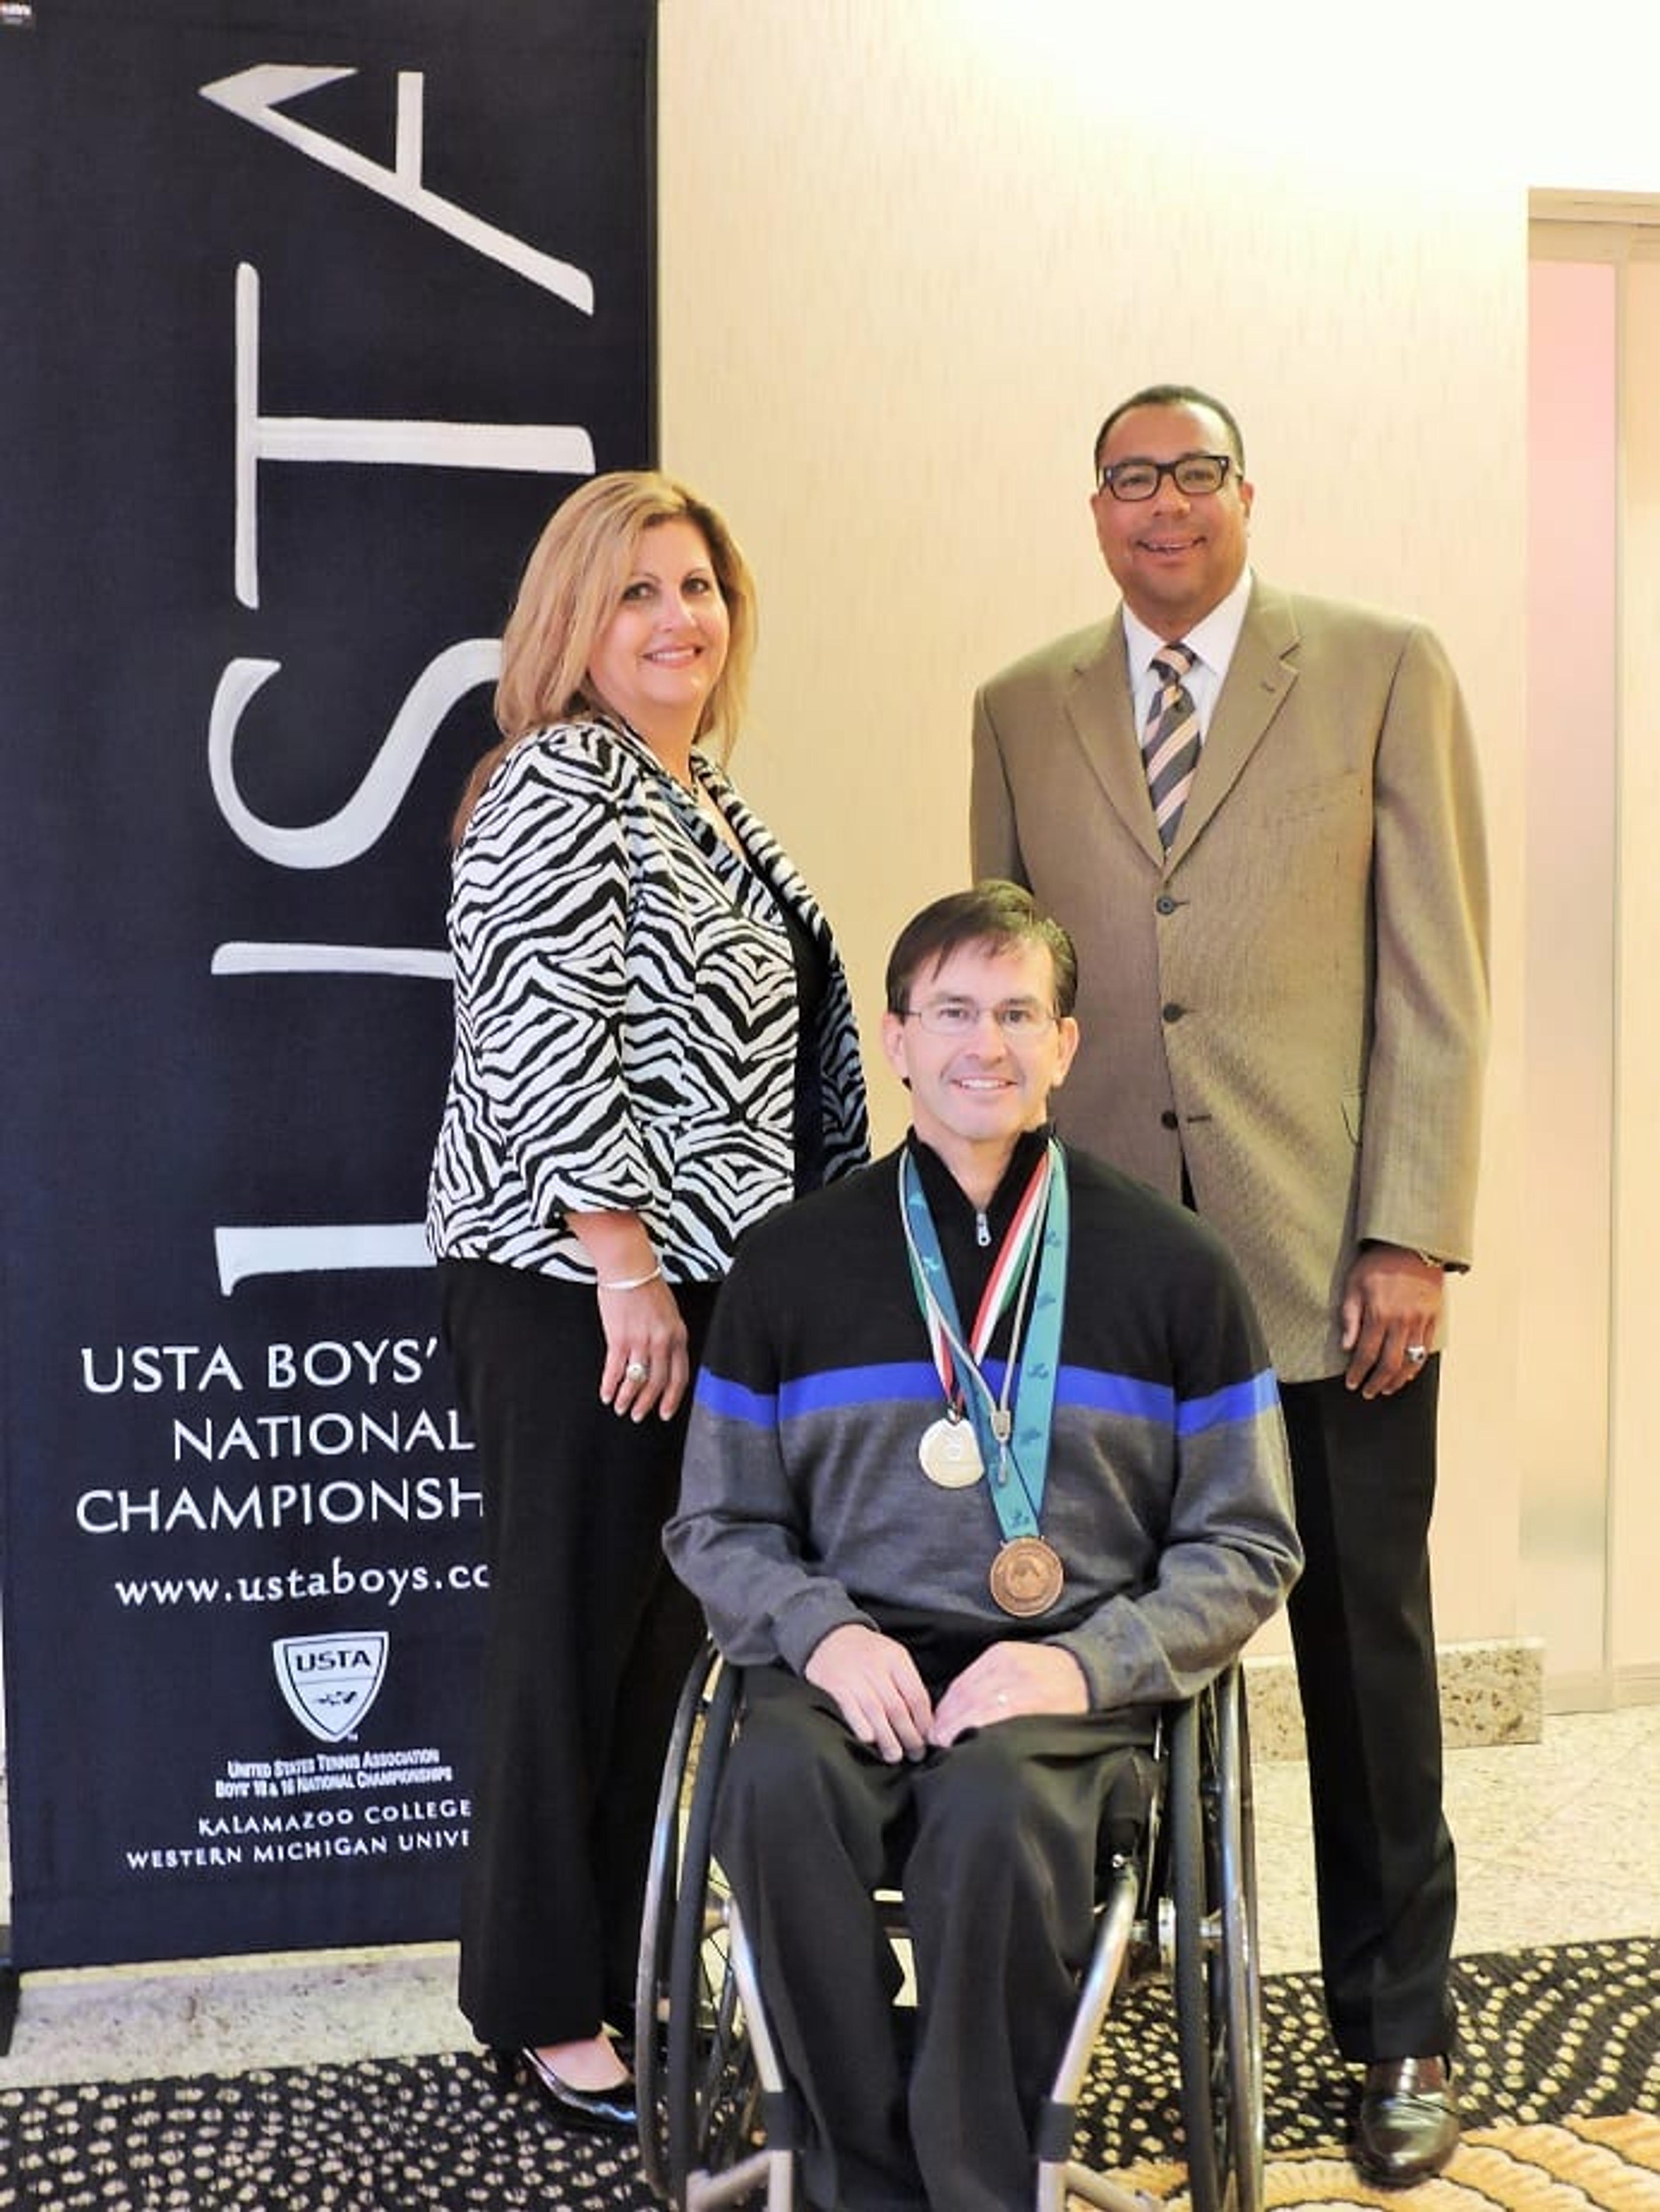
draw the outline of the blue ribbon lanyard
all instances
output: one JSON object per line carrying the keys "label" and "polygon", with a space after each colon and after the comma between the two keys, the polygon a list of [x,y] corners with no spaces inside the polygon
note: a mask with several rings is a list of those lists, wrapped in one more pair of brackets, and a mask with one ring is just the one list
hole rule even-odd
{"label": "blue ribbon lanyard", "polygon": [[[1037,1534],[1046,1480],[1057,1378],[1069,1225],[1069,1200],[1063,1156],[1057,1142],[1051,1138],[1046,1156],[1048,1176],[1034,1290],[1029,1261],[1020,1279],[1021,1299],[1032,1290],[1021,1356],[1021,1315],[1016,1312],[1008,1356],[1009,1369],[1016,1371],[1012,1397],[1000,1404],[965,1337],[925,1193],[908,1148],[901,1153],[900,1175],[901,1206],[912,1280],[930,1335],[937,1327],[969,1384],[964,1409],[974,1429],[1000,1526],[1006,1539]],[[982,1316],[982,1350],[1015,1287],[1011,1269],[994,1313]]]}

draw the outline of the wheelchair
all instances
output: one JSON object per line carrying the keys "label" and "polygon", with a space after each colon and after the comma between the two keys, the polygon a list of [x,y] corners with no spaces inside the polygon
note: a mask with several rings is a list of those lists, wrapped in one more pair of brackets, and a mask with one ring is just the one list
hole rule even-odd
{"label": "wheelchair", "polygon": [[[1163,1717],[1157,1751],[1162,1781],[1136,1849],[1113,1853],[1098,1901],[1094,1939],[1069,2033],[1036,2129],[1036,2212],[1064,2212],[1070,2195],[1106,2212],[1148,2212],[1146,2197],[1073,2159],[1079,2105],[1096,2042],[1115,1994],[1146,1979],[1167,1979],[1172,1992],[1182,2125],[1191,2212],[1261,2212],[1263,2192],[1263,2104],[1248,1732],[1242,1674],[1234,1664],[1198,1696]],[[700,2212],[760,2201],[770,2212],[795,2212],[799,2117],[775,2048],[740,1911],[711,1850],[714,1811],[728,1747],[742,1722],[741,1678],[706,1645],[684,1685],[664,1765],[647,1880],[638,1977],[635,2064],[642,2166],[651,2188],[675,2212]],[[902,1900],[877,1893],[888,1936],[904,1945]]]}

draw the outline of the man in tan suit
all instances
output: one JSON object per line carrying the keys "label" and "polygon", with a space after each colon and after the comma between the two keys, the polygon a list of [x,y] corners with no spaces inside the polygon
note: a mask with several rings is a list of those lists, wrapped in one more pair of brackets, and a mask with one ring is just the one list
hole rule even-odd
{"label": "man in tan suit", "polygon": [[1459,2124],[1446,2072],[1453,2026],[1447,1978],[1457,1900],[1453,1849],[1442,1813],[1440,1733],[1428,1565],[1445,1273],[1469,1266],[1487,1015],[1487,880],[1475,758],[1457,684],[1438,641],[1415,623],[1269,587],[1247,565],[1251,486],[1238,423],[1221,403],[1188,386],[1140,392],[1109,415],[1096,443],[1095,531],[1124,603],[1106,622],[1045,647],[986,683],[975,701],[972,838],[974,871],[1027,884],[1078,944],[1082,1048],[1057,1113],[1065,1133],[1199,1211],[1229,1242],[1255,1297],[1281,1382],[1306,1571],[1289,1606],[1309,1743],[1326,2003],[1340,2051],[1365,2066],[1354,2154],[1373,2179],[1403,2185],[1440,2170],[1457,2147]]}

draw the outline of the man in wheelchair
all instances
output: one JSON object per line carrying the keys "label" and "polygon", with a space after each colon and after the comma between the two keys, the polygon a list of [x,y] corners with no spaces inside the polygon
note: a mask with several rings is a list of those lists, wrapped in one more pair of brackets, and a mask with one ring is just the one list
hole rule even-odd
{"label": "man in wheelchair", "polygon": [[[1218,1241],[1189,1213],[1052,1138],[1046,1109],[1076,1050],[1075,953],[1064,932],[1014,884],[990,882],[931,903],[903,930],[888,963],[883,1049],[911,1094],[912,1131],[896,1152],[765,1222],[745,1239],[717,1309],[690,1426],[681,1504],[665,1540],[728,1662],[745,1670],[746,1714],[721,1788],[716,1849],[747,1923],[780,2054],[806,2113],[803,2174],[811,2203],[844,2212],[1009,2212],[1033,2201],[1035,2121],[1067,2033],[1091,1936],[1100,1831],[1146,1775],[1159,1708],[1199,1691],[1283,1600],[1300,1568],[1276,1390],[1245,1289]],[[896,1966],[872,1893],[886,1882],[903,1888],[917,1987],[915,2050],[901,2047]]]}

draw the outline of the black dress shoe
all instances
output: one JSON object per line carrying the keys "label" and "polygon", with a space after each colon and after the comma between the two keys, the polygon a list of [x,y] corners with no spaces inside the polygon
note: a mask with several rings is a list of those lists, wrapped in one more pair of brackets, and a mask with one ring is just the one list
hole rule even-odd
{"label": "black dress shoe", "polygon": [[1354,2163],[1368,2179],[1381,2188],[1404,2188],[1429,2179],[1446,2166],[1460,2140],[1460,2120],[1444,2061],[1439,2057],[1411,2057],[1369,2064],[1358,2112],[1353,2148]]}
{"label": "black dress shoe", "polygon": [[503,2087],[522,2072],[530,2088],[564,2124],[598,2130],[633,2134],[638,2128],[638,2112],[633,2082],[628,2080],[604,2090],[585,2091],[566,2082],[532,2047],[515,2052],[492,2051],[492,2060]]}

